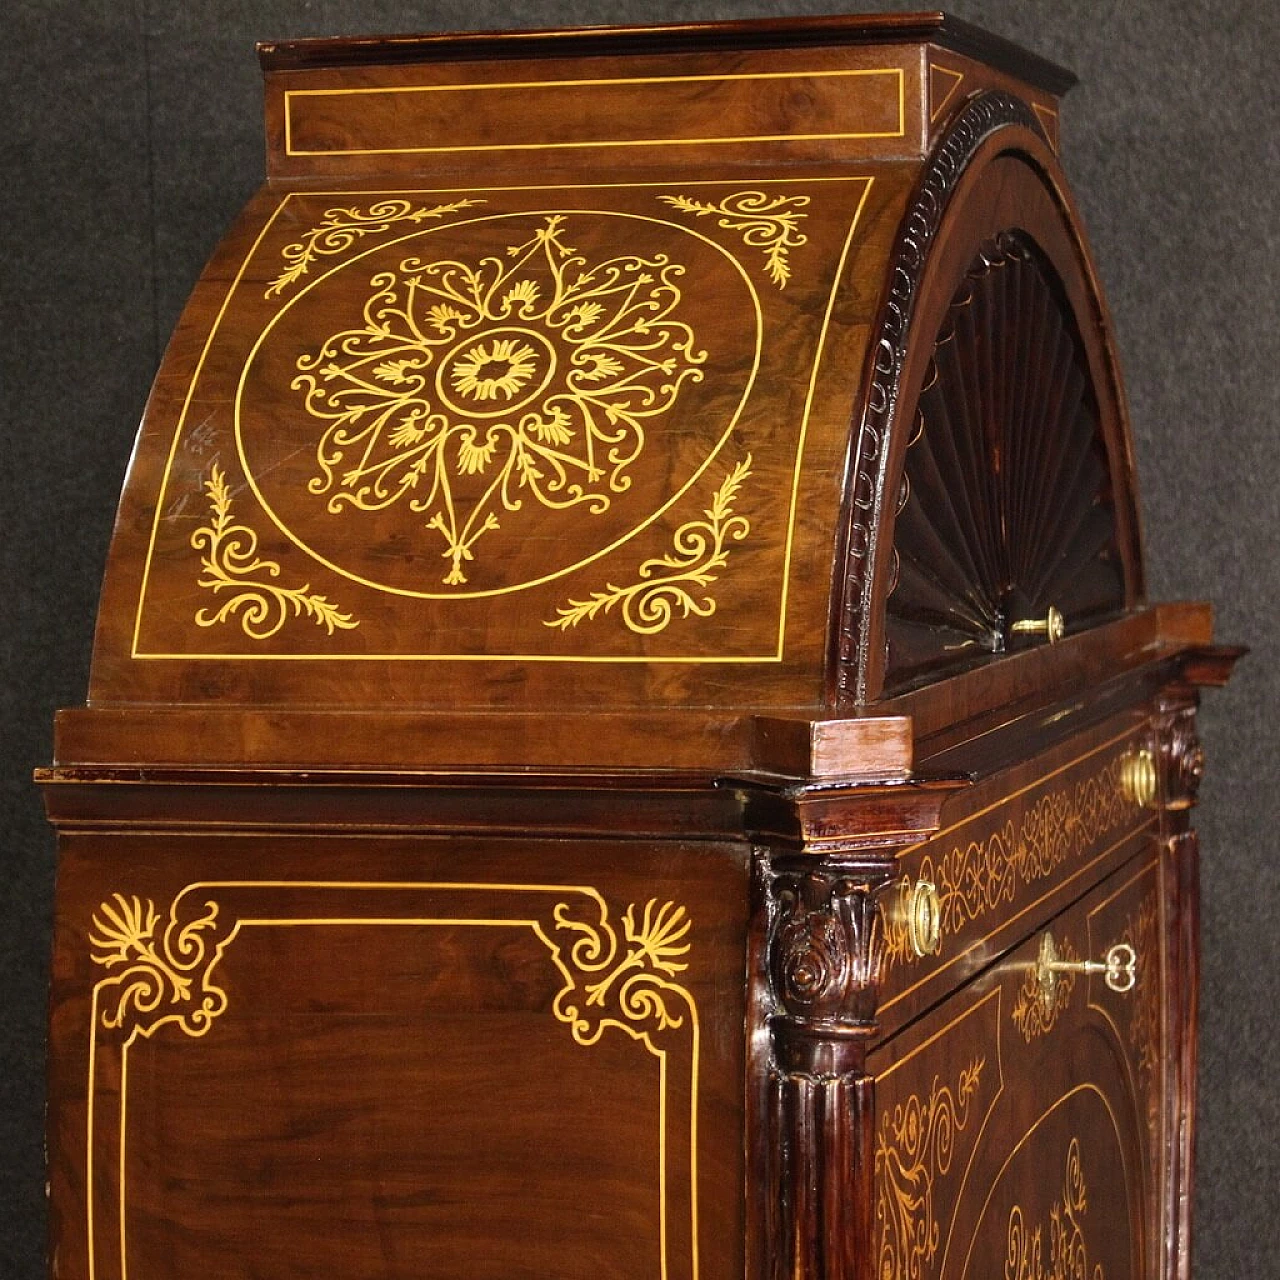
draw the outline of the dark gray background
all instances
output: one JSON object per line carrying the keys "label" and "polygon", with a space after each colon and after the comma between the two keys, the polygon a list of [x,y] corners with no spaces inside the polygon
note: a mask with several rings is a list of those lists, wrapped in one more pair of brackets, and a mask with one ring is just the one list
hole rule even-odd
{"label": "dark gray background", "polygon": [[[830,12],[835,3],[421,2],[184,3],[173,0],[7,0],[0,57],[0,239],[0,422],[3,426],[0,568],[3,576],[3,851],[0,863],[0,1280],[32,1280],[43,1273],[43,1039],[53,847],[29,773],[49,756],[51,712],[83,700],[102,560],[135,426],[164,343],[205,257],[261,178],[260,86],[252,41],[305,35],[723,18]],[[1211,765],[1203,796],[1205,966],[1197,1254],[1199,1280],[1274,1276],[1278,1098],[1272,1080],[1277,1002],[1277,870],[1266,840],[1280,783],[1275,631],[1280,625],[1277,555],[1277,95],[1274,51],[1280,44],[1280,6],[1273,1],[955,0],[952,11],[1074,68],[1082,79],[1063,111],[1064,151],[1112,307],[1133,410],[1153,598],[1213,598],[1222,638],[1254,647],[1228,691],[1208,695],[1202,725]]]}

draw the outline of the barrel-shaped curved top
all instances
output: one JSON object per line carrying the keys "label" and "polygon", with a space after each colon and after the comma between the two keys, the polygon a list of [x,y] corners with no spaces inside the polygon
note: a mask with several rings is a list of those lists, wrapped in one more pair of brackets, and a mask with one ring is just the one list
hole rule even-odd
{"label": "barrel-shaped curved top", "polygon": [[[1096,417],[1088,444],[1111,520],[1119,611],[1142,597],[1128,431],[1101,300],[1056,159],[1056,100],[928,38],[854,42],[845,30],[835,44],[632,53],[601,61],[472,62],[282,63],[267,76],[273,177],[215,251],[175,334],[148,405],[112,545],[95,654],[91,701],[104,705],[490,710],[682,708],[833,713],[886,690],[886,601],[906,601],[893,534],[912,427],[950,306],[986,245],[1015,234],[1057,298]],[[1016,417],[1004,391],[1005,425],[1025,452],[1052,448],[1052,415]],[[988,365],[1020,351],[1003,330]]]}

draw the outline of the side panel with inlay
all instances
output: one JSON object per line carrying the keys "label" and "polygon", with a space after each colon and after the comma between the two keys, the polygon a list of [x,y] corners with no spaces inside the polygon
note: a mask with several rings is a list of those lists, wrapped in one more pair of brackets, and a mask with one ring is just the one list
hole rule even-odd
{"label": "side panel with inlay", "polygon": [[739,1277],[742,1269],[742,958],[746,904],[742,861],[730,848],[557,846],[554,875],[546,872],[550,842],[175,837],[69,841],[64,855],[54,997],[55,1236],[61,1275],[98,1280],[342,1276],[343,1280],[469,1277]]}

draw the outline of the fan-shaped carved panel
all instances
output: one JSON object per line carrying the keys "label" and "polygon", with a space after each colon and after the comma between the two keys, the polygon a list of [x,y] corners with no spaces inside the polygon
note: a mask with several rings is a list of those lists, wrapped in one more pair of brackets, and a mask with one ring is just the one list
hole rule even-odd
{"label": "fan-shaped carved panel", "polygon": [[1060,613],[1071,631],[1123,611],[1125,586],[1107,453],[1086,355],[1074,317],[1054,273],[1027,237],[1011,231],[986,244],[953,298],[938,336],[907,449],[894,532],[895,578],[886,609],[887,687],[899,688],[1035,640],[1038,633],[1018,627]]}

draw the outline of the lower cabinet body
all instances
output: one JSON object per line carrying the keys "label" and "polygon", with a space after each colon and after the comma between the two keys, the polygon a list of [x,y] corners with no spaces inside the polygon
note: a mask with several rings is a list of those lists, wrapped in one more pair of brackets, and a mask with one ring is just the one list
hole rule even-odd
{"label": "lower cabinet body", "polygon": [[[1005,830],[1041,831],[1051,810],[1072,836],[1005,884],[989,917],[958,912],[947,952],[913,969],[904,956],[888,967],[884,1026],[856,1077],[803,1078],[794,1096],[831,1101],[803,1119],[804,1132],[861,1133],[820,1164],[784,1163],[770,1147],[780,1006],[770,993],[768,937],[784,935],[766,849],[735,840],[71,831],[61,842],[51,1029],[50,1170],[54,1276],[61,1280],[520,1280],[1165,1280],[1178,1274],[1178,1204],[1185,1199],[1193,935],[1179,909],[1194,871],[1194,836],[1165,842],[1139,807],[1102,801],[1130,737],[1113,733],[1025,767],[970,803],[972,814],[901,866],[963,868]],[[799,940],[799,978],[820,980],[843,935],[824,896],[787,925]],[[841,1241],[791,1253],[778,1227],[798,1203],[824,1203]],[[836,1259],[821,1272],[793,1267],[795,1257]],[[816,1167],[820,1186],[794,1182]]]}

